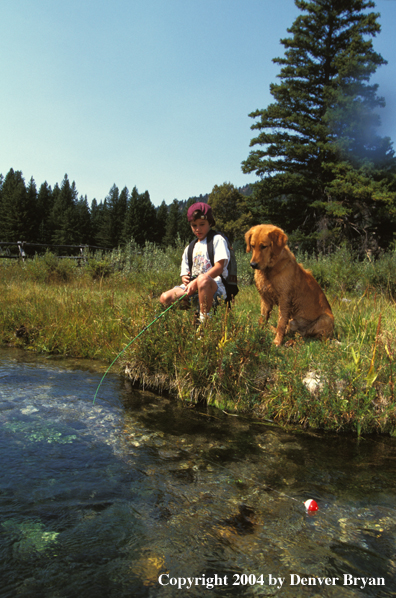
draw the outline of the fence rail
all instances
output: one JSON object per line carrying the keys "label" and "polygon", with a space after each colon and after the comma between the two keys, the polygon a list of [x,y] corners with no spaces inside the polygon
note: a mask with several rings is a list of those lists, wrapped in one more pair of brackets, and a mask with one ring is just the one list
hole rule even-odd
{"label": "fence rail", "polygon": [[[64,258],[82,260],[87,260],[86,252],[92,250],[110,251],[109,248],[90,245],[55,245],[36,243],[30,243],[22,241],[17,241],[15,242],[0,242],[0,258],[9,259],[22,259],[22,261],[30,257],[34,257],[36,253],[35,251],[31,256],[27,251],[34,248],[57,249],[79,249],[79,255],[59,255],[58,258]],[[13,255],[8,251],[12,247],[18,247],[18,255]],[[7,252],[5,255],[1,250],[4,246]]]}

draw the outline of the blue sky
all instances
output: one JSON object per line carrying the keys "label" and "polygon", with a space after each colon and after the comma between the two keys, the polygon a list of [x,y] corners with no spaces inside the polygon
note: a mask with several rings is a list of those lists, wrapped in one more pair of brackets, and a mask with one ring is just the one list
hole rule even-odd
{"label": "blue sky", "polygon": [[[3,0],[0,5],[0,137],[0,173],[5,175],[11,167],[22,172],[27,182],[32,175],[38,186],[46,180],[51,186],[62,181],[65,173],[76,182],[78,193],[99,201],[105,198],[114,182],[119,188],[137,186],[140,193],[148,190],[154,205],[210,192],[215,184],[227,182],[240,186],[256,180],[254,175],[243,175],[240,164],[248,156],[252,119],[247,115],[258,108],[264,108],[273,100],[268,90],[280,69],[271,59],[284,53],[280,41],[299,13],[292,0],[67,0]],[[380,112],[383,124],[381,133],[396,141],[396,103],[395,92],[396,70],[396,0],[377,0],[375,10],[381,13],[382,32],[374,40],[374,47],[389,63],[378,70],[371,82],[379,82],[379,94],[385,97],[388,106]]]}

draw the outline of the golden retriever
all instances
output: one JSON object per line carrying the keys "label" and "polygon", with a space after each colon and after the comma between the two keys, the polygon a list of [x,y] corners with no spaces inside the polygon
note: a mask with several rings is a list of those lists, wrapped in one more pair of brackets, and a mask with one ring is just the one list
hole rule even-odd
{"label": "golden retriever", "polygon": [[303,337],[326,338],[332,336],[334,325],[334,319],[331,308],[323,291],[311,273],[298,264],[294,255],[287,246],[288,237],[282,229],[270,224],[263,224],[252,227],[245,235],[248,253],[252,251],[251,267],[255,269],[255,283],[261,298],[261,320],[267,322],[274,305],[279,305],[278,321],[274,343],[278,346],[282,343],[285,333],[290,332],[299,332]]}

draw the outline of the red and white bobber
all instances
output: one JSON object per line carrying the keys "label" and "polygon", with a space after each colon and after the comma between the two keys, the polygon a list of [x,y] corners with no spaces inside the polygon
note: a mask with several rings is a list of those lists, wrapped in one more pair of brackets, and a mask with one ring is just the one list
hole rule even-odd
{"label": "red and white bobber", "polygon": [[318,511],[318,505],[316,501],[312,499],[309,499],[305,501],[304,504],[306,508],[307,512],[313,512]]}

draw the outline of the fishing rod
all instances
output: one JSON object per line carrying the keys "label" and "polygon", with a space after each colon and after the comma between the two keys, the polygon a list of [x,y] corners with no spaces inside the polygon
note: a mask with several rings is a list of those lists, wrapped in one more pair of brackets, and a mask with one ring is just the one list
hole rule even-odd
{"label": "fishing rod", "polygon": [[160,318],[175,305],[185,297],[188,295],[185,293],[180,297],[166,309],[161,313],[150,323],[141,330],[126,346],[116,357],[107,369],[102,378],[97,388],[94,396],[93,403],[94,404],[100,387],[105,377],[113,365],[118,359],[128,348],[134,341],[138,338],[153,324]]}

